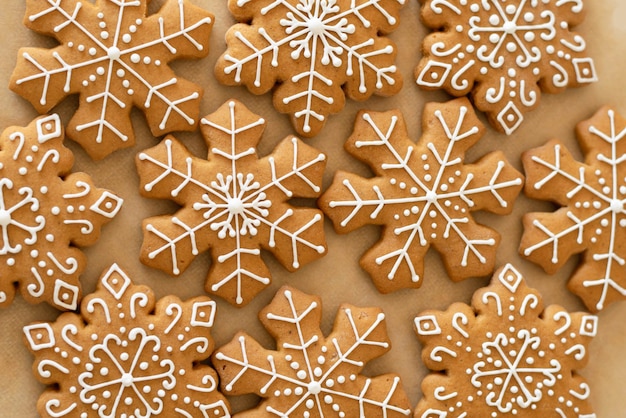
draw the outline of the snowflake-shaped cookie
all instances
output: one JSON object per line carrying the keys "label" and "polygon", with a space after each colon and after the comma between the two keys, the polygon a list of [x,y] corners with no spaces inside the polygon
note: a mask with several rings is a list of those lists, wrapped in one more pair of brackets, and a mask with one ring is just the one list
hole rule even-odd
{"label": "snowflake-shaped cookie", "polygon": [[541,92],[558,93],[567,88],[597,81],[593,60],[587,56],[585,39],[569,29],[583,20],[583,0],[425,0],[422,9],[422,18],[425,24],[436,32],[426,37],[423,44],[424,56],[416,70],[417,84],[424,88],[434,89],[442,88],[454,96],[471,94],[477,109],[486,112],[493,127],[508,135],[517,129],[523,121],[523,114],[537,107]]}
{"label": "snowflake-shaped cookie", "polygon": [[134,145],[134,135],[130,117],[131,108],[135,106],[143,110],[153,134],[157,136],[176,130],[193,130],[196,126],[202,91],[200,87],[175,75],[168,65],[170,61],[179,58],[199,58],[207,55],[213,16],[185,0],[167,0],[157,14],[146,17],[147,0],[99,0],[95,3],[83,0],[27,0],[25,24],[33,30],[56,38],[62,44],[54,49],[24,48],[19,51],[17,65],[12,77],[10,87],[33,104],[39,112],[47,112],[69,94],[80,94],[78,110],[68,126],[68,136],[81,144],[92,158],[99,159],[118,149]]}
{"label": "snowflake-shaped cookie", "polygon": [[328,115],[343,110],[346,95],[353,100],[365,100],[373,94],[392,95],[401,89],[402,81],[394,63],[396,50],[392,42],[381,35],[391,32],[398,25],[399,9],[405,0],[228,0],[229,9],[240,23],[233,26],[226,35],[228,48],[216,65],[216,78],[226,85],[246,85],[253,94],[262,94],[277,86],[274,92],[274,105],[279,112],[290,114],[294,127],[300,135],[310,137],[316,135],[322,128]]}
{"label": "snowflake-shaped cookie", "polygon": [[213,343],[210,333],[214,320],[216,303],[207,297],[198,297],[184,302],[174,296],[167,296],[156,302],[153,292],[145,286],[135,286],[124,272],[115,263],[99,280],[96,292],[84,298],[80,314],[65,313],[52,323],[45,322],[35,323],[24,327],[26,345],[35,356],[34,370],[38,381],[51,386],[40,396],[38,410],[42,417],[108,418],[119,417],[196,417],[213,418],[230,416],[228,403],[217,389],[217,376],[213,368],[198,363],[212,355]]}
{"label": "snowflake-shaped cookie", "polygon": [[554,140],[539,148],[528,151],[523,156],[524,167],[528,176],[525,192],[530,197],[554,202],[562,207],[553,213],[529,213],[524,216],[524,232],[520,247],[521,254],[541,266],[549,273],[554,273],[574,254],[584,252],[579,267],[569,282],[569,289],[579,296],[591,311],[600,310],[609,303],[626,297],[626,182],[626,121],[611,108],[603,107],[589,120],[580,123],[577,127],[577,134],[580,145],[586,156],[584,164],[575,160],[561,141]]}
{"label": "snowflake-shaped cookie", "polygon": [[427,376],[422,383],[423,398],[416,407],[415,418],[507,417],[532,418],[538,417],[595,418],[588,400],[590,393],[589,386],[576,371],[585,366],[587,359],[587,347],[597,330],[597,317],[580,313],[569,313],[560,306],[552,305],[544,310],[540,294],[527,286],[521,274],[512,265],[507,265],[495,274],[490,285],[474,293],[471,306],[456,302],[446,312],[426,311],[414,319],[418,336],[423,345],[422,358],[427,367],[436,372]]}
{"label": "snowflake-shaped cookie", "polygon": [[398,376],[389,374],[371,378],[361,375],[361,371],[367,362],[384,354],[390,347],[384,322],[385,316],[379,308],[360,308],[349,305],[341,306],[337,315],[332,333],[326,339],[320,330],[321,312],[321,302],[319,298],[305,294],[289,287],[282,287],[274,299],[259,315],[261,322],[277,341],[277,351],[266,350],[246,333],[238,333],[229,344],[217,350],[213,357],[213,363],[220,376],[223,392],[233,395],[255,393],[264,399],[258,406],[243,415],[259,417],[385,417],[390,418],[410,415],[410,407]]}
{"label": "snowflake-shaped cookie", "polygon": [[23,296],[30,303],[46,302],[61,310],[74,310],[81,297],[79,276],[85,268],[86,260],[84,254],[76,247],[91,245],[98,239],[102,225],[112,220],[121,207],[122,199],[109,191],[95,187],[90,177],[84,173],[70,173],[73,162],[72,152],[63,146],[63,126],[57,114],[37,118],[26,127],[11,127],[5,130],[0,138],[0,306],[6,306],[13,300],[16,289],[13,283],[18,282]]}
{"label": "snowflake-shaped cookie", "polygon": [[270,272],[260,256],[261,248],[270,251],[290,271],[322,256],[326,252],[322,213],[316,209],[298,208],[289,204],[288,200],[295,197],[313,198],[319,195],[326,156],[294,137],[285,138],[269,156],[259,159],[255,147],[263,132],[265,120],[250,112],[243,104],[232,100],[202,120],[202,131],[209,148],[207,162],[192,156],[186,148],[173,137],[167,137],[161,144],[138,155],[137,165],[141,181],[141,192],[146,196],[172,200],[184,207],[173,216],[160,216],[144,220],[144,240],[141,259],[144,263],[175,275],[181,274],[198,253],[211,249],[212,265],[207,280],[207,291],[220,295],[231,303],[243,306],[270,282]]}
{"label": "snowflake-shaped cookie", "polygon": [[385,225],[381,241],[364,255],[360,263],[370,274],[379,290],[385,293],[402,288],[420,286],[423,273],[423,259],[431,244],[440,252],[450,277],[454,280],[489,274],[493,269],[495,254],[500,238],[496,231],[476,223],[469,212],[485,209],[500,214],[509,213],[523,183],[522,177],[506,160],[501,151],[489,154],[473,165],[463,164],[464,154],[481,136],[484,129],[473,112],[469,101],[463,98],[446,103],[430,103],[425,106],[423,117],[423,138],[416,144],[408,138],[402,115],[399,111],[379,113],[363,111],[358,114],[354,132],[346,144],[346,151],[370,165],[377,177],[366,179],[354,174],[339,171],[330,187],[320,199],[320,205],[340,233],[347,233],[366,224]]}

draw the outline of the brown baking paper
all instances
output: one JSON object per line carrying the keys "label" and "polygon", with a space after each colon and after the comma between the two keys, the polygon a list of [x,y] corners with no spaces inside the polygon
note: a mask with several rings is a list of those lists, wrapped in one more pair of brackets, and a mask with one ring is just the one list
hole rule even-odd
{"label": "brown baking paper", "polygon": [[[263,255],[273,275],[273,283],[246,307],[238,309],[217,298],[218,311],[213,333],[217,347],[228,342],[239,329],[244,329],[269,349],[274,343],[257,320],[257,312],[267,304],[281,285],[288,284],[308,293],[321,295],[323,302],[323,330],[329,332],[338,306],[344,302],[362,306],[380,306],[386,314],[392,348],[388,354],[368,364],[364,374],[398,373],[412,403],[416,404],[421,397],[420,382],[427,372],[420,359],[420,347],[413,331],[413,317],[426,309],[445,309],[455,301],[469,302],[474,291],[488,283],[488,277],[454,283],[447,278],[439,257],[433,250],[427,254],[424,283],[421,289],[401,291],[386,295],[378,294],[368,275],[358,267],[359,257],[379,238],[380,229],[368,226],[347,235],[337,235],[327,220],[328,255],[294,273],[289,273],[270,256]],[[466,162],[472,162],[489,151],[502,149],[511,163],[521,172],[520,153],[554,138],[563,139],[576,158],[582,158],[573,134],[576,123],[588,118],[604,104],[610,104],[626,116],[626,24],[626,3],[622,0],[586,1],[587,18],[576,30],[585,37],[589,53],[594,59],[600,82],[557,95],[542,94],[540,108],[525,115],[525,122],[512,136],[507,137],[490,128],[476,146],[468,152]],[[171,293],[186,299],[204,293],[204,281],[210,263],[208,254],[201,254],[184,274],[176,279],[144,266],[137,260],[142,239],[141,220],[148,216],[173,213],[176,208],[172,203],[140,197],[134,161],[135,154],[158,143],[159,139],[151,136],[142,113],[134,110],[132,116],[137,138],[136,147],[116,152],[102,161],[93,162],[75,142],[65,141],[76,156],[74,171],[85,171],[92,176],[96,185],[114,190],[125,199],[125,205],[114,221],[106,225],[97,244],[86,249],[89,263],[82,279],[84,294],[92,292],[101,273],[113,263],[118,263],[136,283],[150,285],[159,298]],[[427,30],[419,23],[419,2],[410,0],[402,10],[399,28],[389,37],[400,46],[397,62],[406,82],[402,91],[392,98],[373,98],[366,102],[348,101],[342,113],[331,117],[319,136],[306,141],[329,155],[323,186],[328,187],[335,171],[340,168],[366,176],[372,175],[365,166],[349,156],[343,149],[343,143],[350,134],[357,111],[363,108],[380,111],[399,107],[405,115],[410,136],[416,141],[421,133],[421,112],[426,102],[449,100],[445,93],[419,91],[413,79],[413,71],[421,56],[420,44]],[[0,312],[0,415],[6,418],[36,417],[36,401],[44,387],[36,381],[31,370],[33,358],[22,342],[22,327],[34,320],[53,320],[60,313],[45,305],[28,305],[18,295],[13,304]],[[205,93],[201,107],[202,115],[209,114],[232,96],[269,121],[258,150],[262,156],[269,153],[281,139],[293,132],[288,116],[273,111],[270,95],[253,96],[242,87],[219,86],[213,78],[213,68],[218,57],[225,50],[224,33],[234,21],[226,9],[226,1],[192,0],[216,15],[209,56],[201,60],[176,62],[173,66],[179,75],[204,86]],[[581,371],[592,388],[591,399],[598,417],[623,417],[624,393],[623,378],[626,374],[626,303],[615,303],[600,313],[599,333],[590,346],[588,366]],[[477,220],[498,230],[504,236],[497,254],[497,266],[511,261],[524,275],[529,285],[542,291],[545,304],[560,304],[570,311],[583,310],[583,304],[566,290],[566,282],[579,260],[574,256],[557,275],[547,276],[539,267],[520,258],[516,252],[521,236],[521,216],[528,211],[551,211],[551,205],[520,196],[510,216],[497,216],[481,212],[474,215]],[[32,106],[7,88],[19,46],[55,46],[55,41],[29,31],[21,24],[26,3],[21,0],[5,0],[0,13],[0,43],[3,55],[0,61],[0,129],[15,125],[24,126],[37,115]],[[207,151],[199,133],[175,133],[195,155],[204,157]],[[76,98],[70,98],[55,109],[67,124],[76,106]],[[235,412],[257,402],[253,396],[231,400]],[[149,11],[156,11],[163,1],[152,0]]]}

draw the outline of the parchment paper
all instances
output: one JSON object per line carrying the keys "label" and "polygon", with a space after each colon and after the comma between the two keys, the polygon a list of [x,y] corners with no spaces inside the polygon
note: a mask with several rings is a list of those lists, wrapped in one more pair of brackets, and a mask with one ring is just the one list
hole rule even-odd
{"label": "parchment paper", "polygon": [[[474,291],[488,282],[488,278],[471,279],[455,284],[447,278],[438,255],[432,249],[426,258],[425,279],[422,288],[382,295],[377,292],[368,276],[358,265],[359,258],[379,237],[379,228],[367,227],[347,235],[337,235],[327,220],[326,231],[329,251],[325,257],[295,273],[289,273],[270,256],[264,255],[273,275],[273,284],[242,310],[217,298],[218,312],[213,334],[217,347],[228,342],[238,329],[244,329],[269,348],[275,345],[257,320],[257,312],[269,302],[281,285],[289,284],[309,293],[320,294],[323,300],[323,330],[329,332],[338,306],[344,302],[365,306],[380,306],[385,310],[392,346],[390,353],[366,366],[365,374],[399,373],[413,406],[421,397],[420,382],[427,372],[420,359],[420,347],[412,328],[413,317],[425,309],[445,309],[453,302],[460,301],[468,303]],[[626,116],[626,3],[622,0],[585,1],[588,17],[577,29],[586,39],[589,53],[594,57],[600,82],[583,88],[571,89],[560,95],[542,95],[540,107],[525,116],[525,122],[512,137],[506,137],[490,128],[478,144],[468,152],[467,161],[471,162],[490,151],[502,148],[511,163],[521,172],[520,153],[556,137],[564,140],[577,159],[581,157],[574,136],[574,124],[590,117],[601,105],[612,104]],[[85,251],[90,262],[82,278],[84,294],[93,291],[99,275],[115,261],[137,282],[151,286],[159,298],[170,293],[186,299],[202,293],[210,261],[207,253],[200,255],[184,274],[176,279],[142,265],[137,259],[142,237],[141,220],[149,216],[174,212],[176,206],[168,202],[141,198],[138,193],[138,180],[133,159],[136,153],[156,144],[159,140],[151,136],[141,113],[134,110],[133,121],[137,136],[137,146],[116,153],[95,164],[73,141],[66,141],[76,156],[75,171],[85,171],[93,176],[96,185],[113,189],[125,199],[125,205],[115,220],[106,226],[98,243]],[[419,139],[422,109],[426,102],[449,100],[443,92],[423,92],[414,84],[413,71],[420,58],[420,43],[427,30],[419,23],[419,2],[409,0],[402,11],[400,27],[390,36],[399,46],[398,65],[405,82],[403,90],[393,98],[374,98],[366,102],[349,101],[341,114],[331,116],[322,133],[308,142],[329,155],[323,186],[328,187],[335,171],[339,168],[370,176],[370,170],[343,151],[343,142],[350,135],[356,112],[361,108],[380,111],[398,107],[403,111],[411,138]],[[60,313],[45,305],[28,305],[18,295],[13,304],[0,312],[0,417],[36,417],[36,401],[43,388],[31,373],[32,357],[23,344],[21,327],[35,320],[52,320]],[[241,100],[253,111],[263,116],[269,122],[259,148],[261,156],[269,153],[282,138],[293,132],[287,116],[273,111],[270,95],[253,96],[243,87],[221,87],[213,78],[213,66],[225,48],[224,33],[233,22],[224,0],[192,0],[216,15],[209,57],[201,60],[177,62],[174,66],[180,75],[200,84],[206,89],[201,109],[204,116],[232,97]],[[624,410],[626,363],[626,303],[615,303],[601,313],[599,332],[590,348],[588,366],[582,370],[592,389],[592,402],[599,418],[626,417]],[[517,249],[521,235],[521,215],[528,211],[550,211],[552,206],[544,202],[532,201],[522,195],[516,202],[513,214],[504,217],[481,213],[475,215],[477,220],[497,229],[504,237],[497,255],[497,266],[512,261],[526,277],[530,285],[542,291],[546,305],[557,303],[571,310],[583,310],[583,305],[564,287],[578,260],[576,256],[556,275],[548,276],[537,266],[520,259]],[[30,32],[21,24],[25,7],[23,0],[3,0],[0,11],[0,44],[3,50],[0,65],[0,129],[15,125],[24,126],[37,115],[32,106],[6,88],[15,63],[17,50],[21,46],[54,46],[56,41]],[[176,134],[197,156],[206,156],[206,148],[198,132]],[[70,98],[55,109],[66,124],[76,107],[76,98]],[[235,411],[254,405],[256,398],[249,396],[231,400]],[[162,0],[152,0],[150,11],[157,10]]]}

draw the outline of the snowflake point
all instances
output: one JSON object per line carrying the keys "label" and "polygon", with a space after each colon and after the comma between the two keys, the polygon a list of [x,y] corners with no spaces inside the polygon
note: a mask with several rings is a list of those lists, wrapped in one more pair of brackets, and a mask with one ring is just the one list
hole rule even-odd
{"label": "snowflake point", "polygon": [[[200,94],[196,85],[180,83],[177,77],[159,85],[169,69],[164,63],[176,58],[178,51],[172,47],[172,41],[183,42],[187,48],[180,47],[180,52],[188,58],[205,56],[212,23],[207,12],[186,2],[167,1],[156,15],[144,20],[145,0],[135,3],[112,2],[108,15],[98,12],[99,5],[82,8],[83,3],[75,3],[76,8],[71,8],[72,2],[50,2],[51,7],[42,11],[34,10],[37,2],[29,2],[26,13],[31,29],[57,37],[62,44],[53,50],[36,49],[34,54],[23,51],[12,78],[11,88],[35,105],[39,111],[46,111],[70,94],[81,93],[79,107],[86,103],[99,108],[93,112],[77,112],[71,122],[68,135],[81,144],[94,159],[100,159],[117,149],[132,145],[132,128],[126,108],[138,100],[145,100],[144,109],[153,133],[177,130],[188,130],[194,128]],[[113,20],[125,24],[111,24],[93,32],[85,21],[100,16],[101,24]],[[145,26],[145,33],[159,34],[152,39],[144,39],[134,33],[139,25]],[[53,78],[64,77],[66,82],[49,82]],[[46,55],[56,64],[48,68]],[[163,23],[171,18],[175,23],[171,26]],[[60,24],[50,28],[50,23],[61,20]],[[156,45],[166,46],[161,50],[152,48]],[[151,106],[157,100],[161,106]],[[167,14],[166,20],[160,14]],[[139,98],[140,93],[147,96]]]}
{"label": "snowflake point", "polygon": [[[485,274],[491,268],[496,244],[495,231],[480,239],[473,239],[471,235],[476,225],[469,215],[471,211],[491,205],[494,210],[510,207],[522,187],[522,176],[498,153],[485,157],[493,165],[483,170],[466,169],[463,162],[464,151],[478,140],[482,127],[465,99],[458,99],[445,104],[431,103],[426,105],[423,117],[424,135],[416,145],[408,138],[401,114],[397,111],[381,113],[363,112],[355,124],[355,131],[347,143],[347,149],[358,158],[367,162],[377,175],[372,179],[348,178],[343,174],[335,175],[335,181],[318,202],[336,227],[352,230],[369,223],[386,225],[385,232],[379,244],[364,256],[361,263],[384,292],[421,285],[422,259],[430,244],[454,235],[458,237],[460,248],[453,250],[444,246],[437,246],[445,260],[453,251],[459,257],[446,263],[450,271],[465,271],[457,279]],[[393,248],[385,247],[387,241],[394,242]]]}
{"label": "snowflake point", "polygon": [[[422,20],[434,31],[424,39],[423,46],[425,54],[415,72],[417,84],[426,89],[442,88],[454,96],[471,95],[477,108],[487,113],[489,121],[498,130],[510,135],[519,127],[523,119],[523,114],[537,107],[541,90],[551,93],[556,93],[568,87],[573,87],[596,81],[597,77],[592,59],[588,58],[584,39],[570,30],[582,20],[582,8],[572,7],[562,1],[546,0],[540,2],[530,1],[504,7],[493,7],[492,2],[464,2],[458,5],[447,1],[435,1],[425,2],[422,8]],[[450,26],[450,20],[458,23]]]}
{"label": "snowflake point", "polygon": [[[573,412],[590,411],[588,388],[576,373],[575,366],[582,367],[587,347],[594,333],[594,322],[582,313],[569,313],[555,305],[542,310],[540,294],[524,285],[516,288],[516,298],[508,297],[509,284],[501,278],[507,271],[506,267],[494,275],[491,285],[476,292],[471,307],[459,304],[445,312],[428,312],[416,318],[415,329],[424,347],[423,358],[429,368],[439,371],[423,380],[425,395],[416,410],[416,417],[446,411],[446,402],[454,402],[461,388],[470,388],[471,403],[463,402],[455,412],[463,415],[498,416],[516,406],[518,416],[533,417],[537,411],[554,407],[554,399],[560,399],[556,406],[563,416]],[[433,384],[442,371],[447,377],[445,386]],[[503,315],[502,306],[515,315]],[[515,387],[508,385],[512,378],[517,379]],[[566,331],[570,338],[559,337]],[[586,387],[582,394],[577,390]],[[451,395],[442,397],[443,392]],[[518,282],[524,282],[520,275]]]}

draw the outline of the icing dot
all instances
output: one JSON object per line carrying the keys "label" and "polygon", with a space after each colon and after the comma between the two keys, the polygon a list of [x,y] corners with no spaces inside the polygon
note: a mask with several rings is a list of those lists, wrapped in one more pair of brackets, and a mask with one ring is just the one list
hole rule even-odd
{"label": "icing dot", "polygon": [[88,50],[89,55],[94,56],[96,55],[97,51],[94,47],[93,47]]}
{"label": "icing dot", "polygon": [[144,64],[150,64],[151,60],[151,58],[147,56],[143,59]]}
{"label": "icing dot", "polygon": [[135,63],[135,64],[139,63],[141,58],[140,58],[139,54],[135,53],[133,53],[130,57],[131,62]]}
{"label": "icing dot", "polygon": [[102,67],[98,67],[96,70],[97,74],[100,75],[104,75],[105,71],[106,70]]}
{"label": "icing dot", "polygon": [[129,34],[124,34],[122,37],[122,41],[125,43],[130,43],[132,39],[131,35]]}

